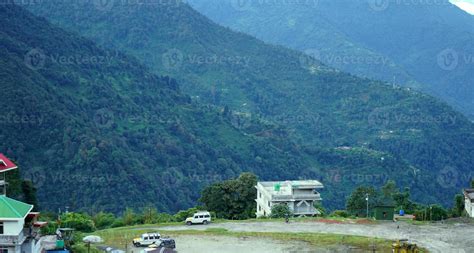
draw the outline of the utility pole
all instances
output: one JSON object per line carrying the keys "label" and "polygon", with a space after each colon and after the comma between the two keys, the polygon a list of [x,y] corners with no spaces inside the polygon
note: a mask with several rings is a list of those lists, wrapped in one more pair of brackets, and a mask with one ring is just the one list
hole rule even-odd
{"label": "utility pole", "polygon": [[369,193],[366,193],[366,199],[367,207],[366,205],[367,209],[367,215],[366,217],[368,220],[369,216]]}
{"label": "utility pole", "polygon": [[430,204],[430,221],[432,221],[432,207]]}

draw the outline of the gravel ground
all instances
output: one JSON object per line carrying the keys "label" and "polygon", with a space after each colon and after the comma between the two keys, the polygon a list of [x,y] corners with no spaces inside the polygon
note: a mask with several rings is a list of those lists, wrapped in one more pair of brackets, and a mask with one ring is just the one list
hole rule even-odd
{"label": "gravel ground", "polygon": [[[340,234],[349,235],[356,235],[382,238],[394,240],[407,238],[432,252],[440,252],[467,253],[474,252],[474,225],[470,224],[445,224],[413,225],[402,222],[385,222],[374,224],[329,224],[321,222],[292,222],[288,224],[281,222],[230,222],[206,225],[161,227],[156,229],[163,230],[204,230],[208,228],[224,228],[230,231],[259,232],[289,232],[293,233],[304,232]],[[235,252],[233,251],[219,251],[222,252]],[[267,251],[257,251],[261,253]],[[297,251],[288,251],[291,252],[299,252]]]}
{"label": "gravel ground", "polygon": [[219,236],[205,236],[183,235],[181,236],[172,237],[176,240],[177,250],[178,253],[240,253],[244,252],[253,253],[282,253],[305,252],[311,249],[309,245],[303,242],[285,243],[273,240],[266,240],[247,238],[249,237],[242,238]]}
{"label": "gravel ground", "polygon": [[[177,246],[176,250],[158,250],[153,253],[244,253],[281,253],[328,252],[330,251],[316,251],[316,249],[307,243],[295,241],[291,243],[268,239],[258,239],[246,237],[210,236],[188,235],[173,236]],[[129,253],[138,253],[143,252],[144,248],[138,248],[131,245],[129,247]]]}

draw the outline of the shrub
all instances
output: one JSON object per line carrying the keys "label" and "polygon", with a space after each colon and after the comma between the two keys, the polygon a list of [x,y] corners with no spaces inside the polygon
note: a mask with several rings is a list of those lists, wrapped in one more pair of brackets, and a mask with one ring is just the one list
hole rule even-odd
{"label": "shrub", "polygon": [[120,219],[117,219],[113,222],[111,226],[112,228],[121,227],[125,226],[125,222],[124,224],[123,219],[119,218]]}
{"label": "shrub", "polygon": [[111,227],[113,223],[114,223],[116,219],[115,215],[111,213],[100,212],[94,216],[93,219],[94,222],[97,229],[102,229]]}
{"label": "shrub", "polygon": [[271,217],[274,218],[283,218],[292,216],[292,213],[287,204],[278,204],[271,207]]}
{"label": "shrub", "polygon": [[337,217],[348,218],[350,216],[348,212],[344,210],[337,210],[333,211],[330,215],[330,216]]}
{"label": "shrub", "polygon": [[61,225],[64,227],[68,227],[73,228],[78,231],[85,232],[92,232],[96,230],[95,225],[91,217],[87,214],[75,213],[70,212],[70,213],[63,214],[61,217]]}
{"label": "shrub", "polygon": [[181,222],[186,220],[186,218],[190,217],[199,210],[196,208],[189,208],[191,209],[183,210],[179,211],[178,213],[174,215],[174,220],[178,222]]}

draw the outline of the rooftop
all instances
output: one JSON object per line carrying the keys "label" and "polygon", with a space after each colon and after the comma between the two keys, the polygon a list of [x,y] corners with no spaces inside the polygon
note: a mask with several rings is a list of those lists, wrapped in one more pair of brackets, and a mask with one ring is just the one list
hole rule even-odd
{"label": "rooftop", "polygon": [[12,219],[22,219],[26,217],[29,212],[33,209],[33,206],[13,199],[7,197],[2,195],[0,195],[0,220],[1,218]]}
{"label": "rooftop", "polygon": [[0,153],[0,172],[4,172],[18,168],[17,167],[17,166],[7,158],[7,157]]}
{"label": "rooftop", "polygon": [[471,200],[474,200],[474,189],[470,188],[468,189],[464,189],[464,195]]}
{"label": "rooftop", "polygon": [[272,188],[276,186],[274,185],[279,185],[282,187],[288,186],[290,185],[294,188],[323,188],[323,184],[320,182],[316,180],[293,180],[289,181],[275,181],[257,182],[260,184],[264,187],[267,188]]}

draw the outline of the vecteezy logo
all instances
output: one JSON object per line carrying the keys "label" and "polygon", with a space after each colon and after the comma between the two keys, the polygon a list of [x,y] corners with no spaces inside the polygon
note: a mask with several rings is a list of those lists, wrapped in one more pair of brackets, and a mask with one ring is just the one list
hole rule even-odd
{"label": "vecteezy logo", "polygon": [[104,11],[109,11],[113,8],[114,4],[114,0],[92,0],[92,2],[94,6],[97,10]]}
{"label": "vecteezy logo", "polygon": [[246,11],[250,9],[252,5],[252,0],[231,0],[231,4],[232,8],[233,8],[238,11]]}
{"label": "vecteezy logo", "polygon": [[93,119],[97,127],[104,128],[109,128],[112,126],[114,119],[114,113],[108,109],[104,108],[103,109],[97,110],[94,115],[94,117]]}
{"label": "vecteezy logo", "polygon": [[453,70],[458,66],[459,62],[459,56],[457,52],[453,49],[448,48],[440,52],[437,57],[437,62],[440,68],[444,70],[449,71]]}
{"label": "vecteezy logo", "polygon": [[23,179],[31,181],[31,182],[36,189],[40,188],[45,184],[47,180],[46,181],[47,176],[44,174],[44,170],[41,168],[34,168],[34,170],[32,171],[26,171],[24,175],[23,174]]}
{"label": "vecteezy logo", "polygon": [[377,108],[370,113],[368,117],[368,122],[370,126],[376,127],[380,127],[384,128],[388,126],[390,123],[391,118],[390,117],[390,113],[387,111],[382,110],[381,108]]}
{"label": "vecteezy logo", "polygon": [[24,61],[25,65],[29,68],[33,70],[38,70],[44,67],[46,59],[46,56],[42,50],[37,48],[34,48],[29,51],[25,54]]}
{"label": "vecteezy logo", "polygon": [[300,55],[299,59],[301,66],[301,67],[306,68],[312,67],[313,66],[318,65],[319,61],[321,58],[321,54],[319,50],[315,49],[309,49],[304,51],[304,54]]}
{"label": "vecteezy logo", "polygon": [[233,112],[230,123],[236,128],[239,129],[245,129],[251,126],[252,124],[252,114],[248,113],[236,113],[238,112],[234,113]]}
{"label": "vecteezy logo", "polygon": [[390,2],[389,1],[391,0],[368,0],[370,8],[375,11],[382,11],[386,10],[389,6]]}
{"label": "vecteezy logo", "polygon": [[317,7],[319,5],[319,1],[321,0],[309,0],[307,1],[306,2],[308,7]]}
{"label": "vecteezy logo", "polygon": [[437,177],[437,181],[441,187],[446,188],[451,188],[455,187],[459,179],[459,174],[457,170],[455,168],[447,166],[440,171]]}
{"label": "vecteezy logo", "polygon": [[171,49],[162,55],[162,63],[165,68],[169,70],[175,69],[179,69],[183,63],[184,57],[183,53],[180,50],[176,49]]}

